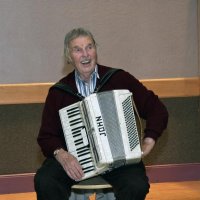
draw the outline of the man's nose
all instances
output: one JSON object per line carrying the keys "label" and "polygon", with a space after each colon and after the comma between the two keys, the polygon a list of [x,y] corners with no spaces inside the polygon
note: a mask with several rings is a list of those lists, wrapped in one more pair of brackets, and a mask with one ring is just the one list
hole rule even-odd
{"label": "man's nose", "polygon": [[83,49],[83,56],[86,56],[87,58],[88,54],[88,50],[87,49]]}

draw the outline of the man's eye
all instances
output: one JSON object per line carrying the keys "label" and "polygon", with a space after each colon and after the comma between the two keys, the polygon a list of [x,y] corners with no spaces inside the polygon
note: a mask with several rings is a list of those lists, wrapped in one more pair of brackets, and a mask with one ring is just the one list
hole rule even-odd
{"label": "man's eye", "polygon": [[74,51],[76,52],[80,52],[82,50],[79,48],[75,48]]}
{"label": "man's eye", "polygon": [[93,49],[95,47],[93,45],[89,45],[88,48],[89,49]]}

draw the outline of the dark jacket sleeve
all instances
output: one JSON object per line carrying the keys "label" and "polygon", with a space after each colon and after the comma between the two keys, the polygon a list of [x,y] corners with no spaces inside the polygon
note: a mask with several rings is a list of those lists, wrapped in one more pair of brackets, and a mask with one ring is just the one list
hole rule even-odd
{"label": "dark jacket sleeve", "polygon": [[[130,90],[132,91],[134,100],[138,109],[139,113],[141,117],[142,118],[146,120],[146,126],[144,130],[144,137],[150,137],[154,139],[155,140],[157,140],[167,126],[168,120],[168,112],[165,106],[155,93],[153,91],[149,90],[138,80],[127,73],[129,78],[130,79],[124,79],[126,80]],[[131,83],[131,88],[130,86]]]}
{"label": "dark jacket sleeve", "polygon": [[62,103],[61,102],[63,97],[61,92],[57,90],[50,90],[48,94],[45,102],[42,116],[41,125],[38,136],[37,141],[40,146],[43,153],[46,157],[52,157],[53,155],[53,151],[58,148],[62,147],[62,148],[66,149],[66,146],[64,142],[64,137],[61,125],[59,116],[59,112],[58,112],[61,107]]}

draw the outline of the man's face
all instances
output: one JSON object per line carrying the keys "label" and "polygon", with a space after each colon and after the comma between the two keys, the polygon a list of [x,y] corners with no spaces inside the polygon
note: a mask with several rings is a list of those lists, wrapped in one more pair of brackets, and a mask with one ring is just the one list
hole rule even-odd
{"label": "man's face", "polygon": [[92,72],[93,72],[97,62],[97,55],[96,48],[91,38],[87,36],[82,36],[72,40],[70,43],[70,56],[72,65],[77,69],[81,77],[85,79],[86,77],[88,78]]}

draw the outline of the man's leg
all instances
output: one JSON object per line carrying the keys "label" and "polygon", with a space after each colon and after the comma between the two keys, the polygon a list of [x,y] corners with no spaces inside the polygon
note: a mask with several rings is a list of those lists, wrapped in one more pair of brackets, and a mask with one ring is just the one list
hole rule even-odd
{"label": "man's leg", "polygon": [[71,187],[73,183],[73,182],[67,175],[60,164],[53,158],[51,159],[46,159],[42,166],[41,167],[37,172],[34,178],[35,190],[37,194],[37,199],[40,200],[66,200],[69,198],[71,191]]}
{"label": "man's leg", "polygon": [[150,186],[148,182],[148,178],[146,174],[145,168],[142,162],[141,163],[122,167],[114,170],[108,173],[103,175],[103,178],[109,182],[113,187],[115,195],[117,200],[144,200],[146,196],[146,195],[149,191]]}

